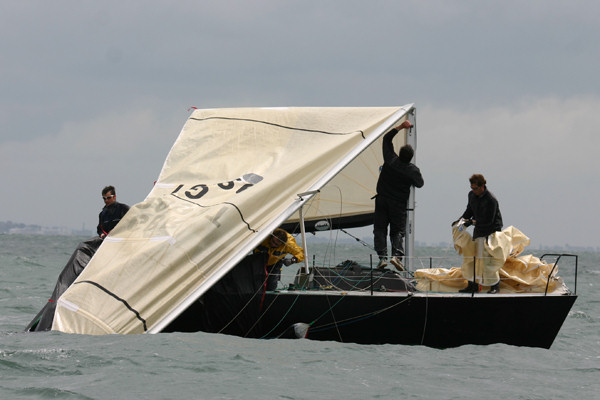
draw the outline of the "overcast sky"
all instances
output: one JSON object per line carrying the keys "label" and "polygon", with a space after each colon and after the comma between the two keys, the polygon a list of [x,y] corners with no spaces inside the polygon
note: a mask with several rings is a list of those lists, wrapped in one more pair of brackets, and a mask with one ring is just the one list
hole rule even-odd
{"label": "overcast sky", "polygon": [[471,173],[483,173],[501,206],[505,226],[514,225],[531,238],[533,245],[563,245],[598,246],[600,141],[600,2],[571,0],[505,1],[352,1],[348,0],[320,1],[4,1],[0,3],[0,158],[3,187],[0,202],[0,220],[94,230],[102,203],[99,192],[104,185],[115,184],[119,201],[132,205],[144,199],[157,177],[166,156],[189,114],[189,108],[288,106],[391,106],[416,103],[418,140],[417,160],[425,179],[425,186],[417,191],[416,240],[431,243],[451,240],[450,225],[465,209]]}

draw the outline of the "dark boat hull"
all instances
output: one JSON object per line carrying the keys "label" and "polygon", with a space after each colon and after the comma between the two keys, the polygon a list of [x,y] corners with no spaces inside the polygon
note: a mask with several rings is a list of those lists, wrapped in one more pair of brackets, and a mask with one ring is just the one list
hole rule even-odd
{"label": "dark boat hull", "polygon": [[286,292],[268,294],[266,298],[269,308],[261,317],[263,331],[275,334],[293,324],[301,322],[311,325],[306,338],[317,340],[328,340],[366,344],[398,344],[421,345],[440,348],[456,347],[467,344],[485,345],[495,343],[505,343],[511,345],[550,348],[562,325],[576,299],[576,295],[549,296],[537,295],[437,295],[429,296],[422,294],[409,296],[405,294],[386,296],[356,296],[340,294],[329,294],[311,295],[300,293]]}
{"label": "dark boat hull", "polygon": [[[326,269],[327,277],[322,271],[312,284],[319,289],[303,290],[264,291],[265,273],[263,255],[254,255],[249,257],[222,279],[170,324],[164,331],[213,332],[252,338],[273,338],[298,337],[298,332],[308,339],[366,344],[390,344],[423,345],[440,348],[456,347],[467,344],[485,345],[494,343],[547,348],[551,346],[577,297],[575,294],[556,295],[532,294],[489,294],[429,293],[416,291],[410,282],[391,271],[364,269],[353,263],[346,263],[340,268]],[[27,327],[25,331],[38,331],[51,329],[55,301],[83,269],[101,242],[95,239],[80,244],[61,274],[50,301]],[[324,289],[333,282],[338,290]],[[291,329],[301,325],[309,329]]]}
{"label": "dark boat hull", "polygon": [[[368,344],[392,344],[423,345],[440,348],[456,347],[467,344],[485,345],[495,343],[505,343],[511,345],[550,348],[577,297],[573,294],[560,295],[528,294],[496,294],[428,293],[411,290],[412,285],[390,271],[371,271],[346,269],[344,284],[355,286],[362,285],[361,290],[336,291],[319,289],[263,292],[264,277],[260,260],[250,260],[241,268],[237,268],[211,289],[197,302],[169,325],[165,331],[202,331],[228,334],[252,338],[266,338],[289,337],[290,328],[299,324],[310,326],[305,337],[310,339]],[[370,286],[378,289],[371,292]]]}

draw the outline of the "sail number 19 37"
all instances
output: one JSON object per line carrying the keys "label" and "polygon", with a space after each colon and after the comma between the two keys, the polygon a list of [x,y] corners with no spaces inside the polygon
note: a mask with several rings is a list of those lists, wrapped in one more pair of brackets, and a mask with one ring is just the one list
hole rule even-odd
{"label": "sail number 19 37", "polygon": [[[252,173],[248,173],[237,179],[230,181],[219,183],[212,189],[216,188],[227,191],[235,189],[235,193],[237,194],[253,186],[263,180],[262,176]],[[197,200],[205,196],[210,190],[209,185],[203,184],[198,184],[191,186],[180,184],[170,193],[174,195],[177,194],[181,195],[182,194],[189,199],[193,200]]]}

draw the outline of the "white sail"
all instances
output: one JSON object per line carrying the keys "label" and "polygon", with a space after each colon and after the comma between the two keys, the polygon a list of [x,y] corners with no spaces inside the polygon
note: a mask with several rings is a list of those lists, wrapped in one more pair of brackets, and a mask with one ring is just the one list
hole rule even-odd
{"label": "white sail", "polygon": [[92,334],[159,332],[231,269],[273,230],[289,218],[313,196],[297,196],[308,191],[321,191],[304,213],[311,220],[372,213],[374,192],[381,158],[381,136],[410,113],[414,108],[410,105],[402,107],[370,108],[306,108],[197,110],[190,116],[167,158],[156,185],[144,201],[134,206],[105,240],[86,268],[74,283],[59,299],[52,328],[64,332]]}

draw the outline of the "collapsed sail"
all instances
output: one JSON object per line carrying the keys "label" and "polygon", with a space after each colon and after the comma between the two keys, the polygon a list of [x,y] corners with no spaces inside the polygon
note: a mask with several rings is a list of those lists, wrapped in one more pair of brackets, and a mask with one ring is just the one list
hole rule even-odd
{"label": "collapsed sail", "polygon": [[366,219],[373,211],[373,200],[381,156],[381,136],[414,110],[410,105],[396,108],[309,108],[196,110],[187,121],[166,160],[155,186],[144,201],[132,207],[116,228],[111,232],[80,276],[59,299],[52,328],[64,332],[92,334],[158,332],[223,276],[268,235],[308,202],[307,217],[314,221],[321,219]]}

